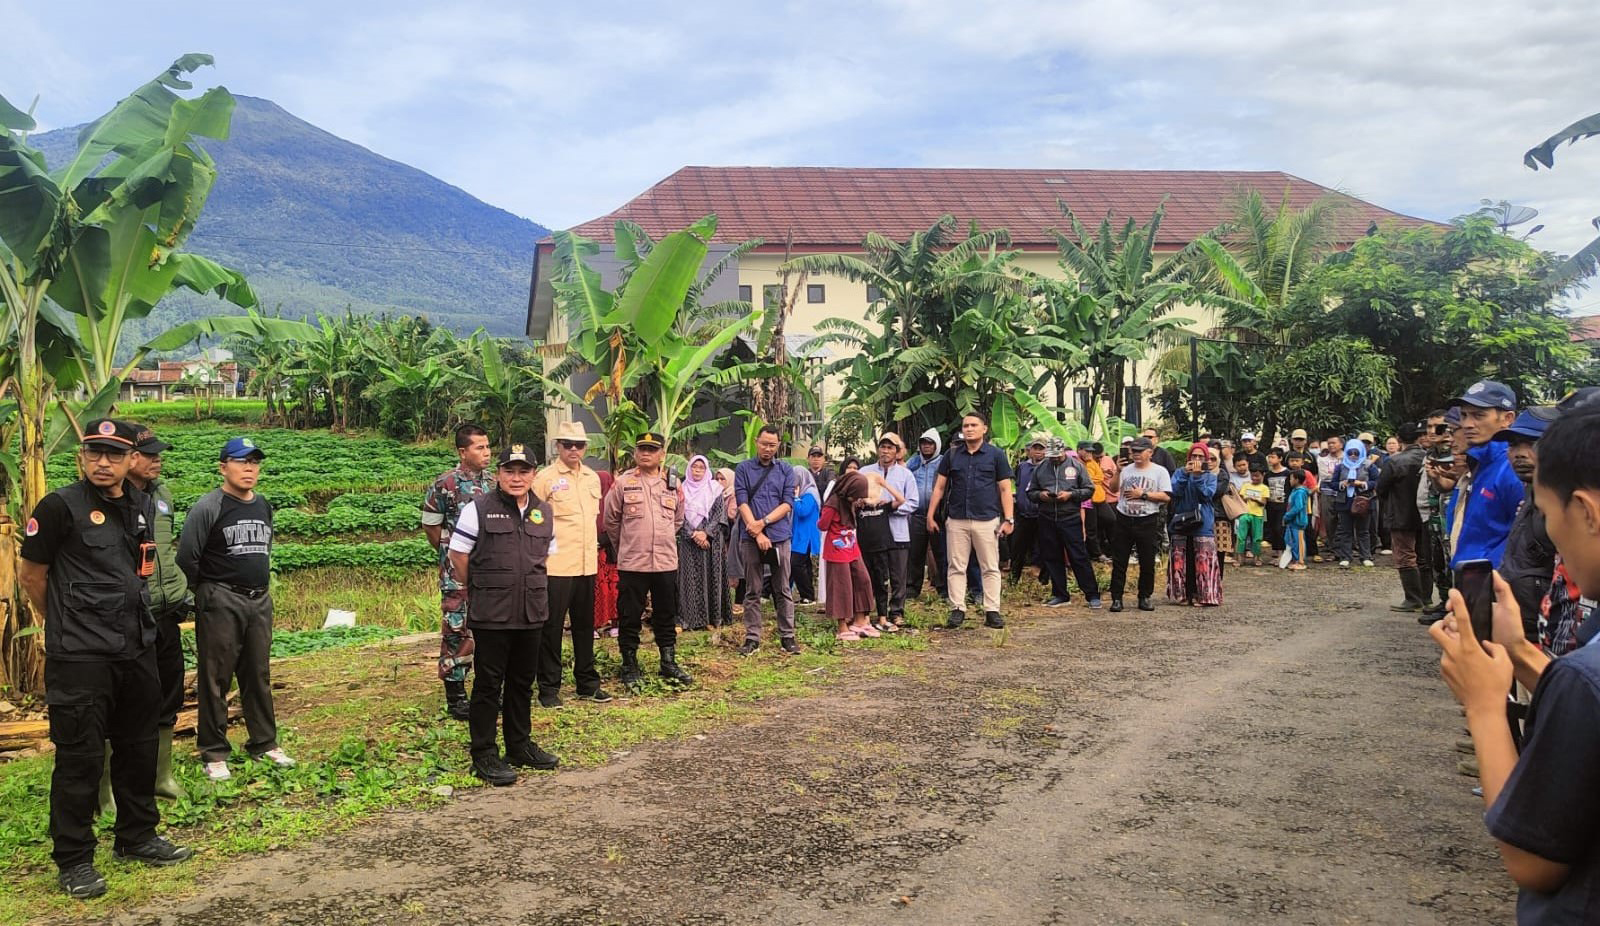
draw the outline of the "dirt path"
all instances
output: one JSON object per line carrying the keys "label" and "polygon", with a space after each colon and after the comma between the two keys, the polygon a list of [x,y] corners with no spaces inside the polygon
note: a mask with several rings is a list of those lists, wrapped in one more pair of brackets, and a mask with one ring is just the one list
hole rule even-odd
{"label": "dirt path", "polygon": [[1151,621],[1075,607],[1017,622],[1002,646],[987,630],[941,635],[928,652],[868,668],[850,690],[778,703],[756,724],[639,750],[601,769],[541,777],[509,789],[468,795],[445,810],[396,815],[325,845],[241,862],[188,898],[122,916],[117,923],[236,926],[245,923],[704,924],[979,923],[1472,923],[1509,921],[1514,896],[1480,824],[1481,806],[1454,768],[1462,721],[1437,676],[1435,650],[1412,619],[1387,612],[1393,572],[1283,574],[1273,569],[1229,571],[1227,607],[1201,612],[1164,606]]}

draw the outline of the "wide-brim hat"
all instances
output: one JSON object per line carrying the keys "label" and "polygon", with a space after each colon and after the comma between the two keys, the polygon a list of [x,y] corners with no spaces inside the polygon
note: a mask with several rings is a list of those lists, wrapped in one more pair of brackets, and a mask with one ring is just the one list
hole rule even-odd
{"label": "wide-brim hat", "polygon": [[584,427],[576,421],[567,421],[560,424],[554,437],[556,441],[574,442],[588,444],[589,437]]}

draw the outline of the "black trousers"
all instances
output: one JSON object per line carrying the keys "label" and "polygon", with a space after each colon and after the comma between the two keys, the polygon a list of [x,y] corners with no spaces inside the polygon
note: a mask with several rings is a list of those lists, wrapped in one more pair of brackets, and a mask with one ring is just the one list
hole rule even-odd
{"label": "black trousers", "polygon": [[791,552],[790,556],[791,570],[791,575],[796,592],[796,598],[812,601],[816,600],[815,573],[815,566],[812,558],[812,554]]}
{"label": "black trousers", "polygon": [[[1100,598],[1100,591],[1088,552],[1083,522],[1080,517],[1060,520],[1041,518],[1039,522],[1038,542],[1039,552],[1051,582],[1052,596],[1068,599],[1067,570],[1069,564],[1080,590],[1089,601]],[[1126,569],[1126,554],[1122,559]]]}
{"label": "black trousers", "polygon": [[909,545],[907,563],[907,594],[912,597],[920,597],[929,552],[934,556],[935,568],[928,578],[931,585],[941,597],[945,595],[946,577],[948,565],[944,536],[942,532],[929,534],[926,525],[928,510],[924,508],[918,510],[910,519]]}
{"label": "black trousers", "polygon": [[1037,516],[1017,516],[1015,528],[1010,537],[1010,570],[1013,581],[1019,580],[1026,565],[1039,565],[1039,550],[1037,544],[1040,520]]}
{"label": "black trousers", "polygon": [[503,729],[504,744],[508,754],[531,742],[531,703],[541,645],[542,628],[510,630],[486,630],[474,627],[475,653],[468,721],[471,754],[474,759],[496,758],[496,720]]}
{"label": "black trousers", "polygon": [[49,827],[53,843],[52,858],[61,869],[92,860],[96,844],[93,826],[98,809],[99,786],[106,759],[106,742],[111,746],[110,779],[117,810],[114,831],[114,846],[127,847],[153,838],[159,818],[154,792],[157,752],[157,717],[161,704],[161,687],[153,648],[134,659],[79,662],[46,657],[45,676],[50,738],[55,747],[54,769],[51,777]]}
{"label": "black trousers", "polygon": [[183,687],[185,672],[181,635],[178,625],[183,615],[182,609],[156,616],[157,636],[155,651],[156,664],[160,688],[160,705],[156,723],[161,727],[174,727],[184,699]]}
{"label": "black trousers", "polygon": [[1286,509],[1286,503],[1279,503],[1267,502],[1265,506],[1266,512],[1264,527],[1264,541],[1270,544],[1272,550],[1281,553],[1285,548],[1285,534],[1283,519]]}
{"label": "black trousers", "polygon": [[890,549],[864,553],[863,557],[872,586],[877,617],[903,616],[906,591],[909,544],[898,544]]}
{"label": "black trousers", "polygon": [[594,597],[595,576],[548,576],[549,617],[541,632],[541,642],[537,670],[538,689],[541,696],[554,696],[560,691],[563,672],[561,654],[564,622],[570,619],[573,654],[573,671],[575,687],[580,696],[593,694],[600,686],[600,677],[595,668],[594,645]]}
{"label": "black trousers", "polygon": [[202,582],[196,588],[197,615],[195,625],[197,656],[197,687],[198,709],[196,748],[204,761],[226,761],[233,751],[227,736],[228,714],[226,699],[233,678],[237,678],[247,735],[246,752],[255,758],[278,747],[274,705],[270,676],[270,652],[274,611],[270,594],[249,597],[217,582]]}
{"label": "black trousers", "polygon": [[618,600],[619,649],[625,652],[637,650],[640,644],[643,611],[647,594],[650,598],[652,615],[651,622],[657,647],[672,647],[676,645],[677,594],[677,572],[619,571]]}
{"label": "black trousers", "polygon": [[1125,517],[1119,513],[1117,534],[1112,553],[1111,596],[1114,600],[1122,598],[1125,586],[1129,554],[1136,550],[1139,563],[1138,597],[1152,598],[1155,587],[1155,557],[1163,535],[1162,514],[1157,514],[1136,518]]}
{"label": "black trousers", "polygon": [[1115,544],[1115,536],[1118,516],[1114,502],[1101,502],[1094,505],[1094,529],[1098,536],[1098,547],[1100,554],[1108,557]]}

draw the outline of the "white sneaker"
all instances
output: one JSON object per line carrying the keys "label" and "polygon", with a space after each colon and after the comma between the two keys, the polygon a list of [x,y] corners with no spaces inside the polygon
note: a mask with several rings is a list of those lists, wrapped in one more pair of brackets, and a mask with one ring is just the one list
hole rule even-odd
{"label": "white sneaker", "polygon": [[282,748],[276,747],[260,755],[258,758],[268,760],[280,767],[287,768],[295,767],[296,761],[287,755]]}
{"label": "white sneaker", "polygon": [[1364,559],[1361,566],[1370,568],[1374,566],[1374,562],[1370,559]]}
{"label": "white sneaker", "polygon": [[1338,562],[1338,567],[1343,569],[1347,569],[1351,567],[1351,562],[1348,560],[1342,560]]}
{"label": "white sneaker", "polygon": [[231,779],[231,773],[225,761],[204,762],[204,768],[208,779],[215,781],[221,781]]}

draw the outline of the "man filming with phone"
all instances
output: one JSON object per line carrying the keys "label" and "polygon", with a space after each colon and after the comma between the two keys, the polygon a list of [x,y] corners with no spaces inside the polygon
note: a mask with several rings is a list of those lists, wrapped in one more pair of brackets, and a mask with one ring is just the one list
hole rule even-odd
{"label": "man filming with phone", "polygon": [[[1600,616],[1590,615],[1578,630],[1579,648],[1554,661],[1527,639],[1512,586],[1491,570],[1465,569],[1462,578],[1483,577],[1449,594],[1450,613],[1429,629],[1442,651],[1441,672],[1465,713],[1479,768],[1487,822],[1505,868],[1519,887],[1517,921],[1524,924],[1596,922],[1600,915],[1600,685],[1600,629]],[[1592,409],[1563,414],[1541,435],[1532,497],[1545,519],[1547,532],[1578,588],[1600,588],[1600,469],[1593,465],[1594,448],[1600,445],[1600,412]],[[1505,695],[1513,679],[1534,690],[1520,755],[1506,720]],[[1492,627],[1492,641],[1485,638],[1485,623]]]}

